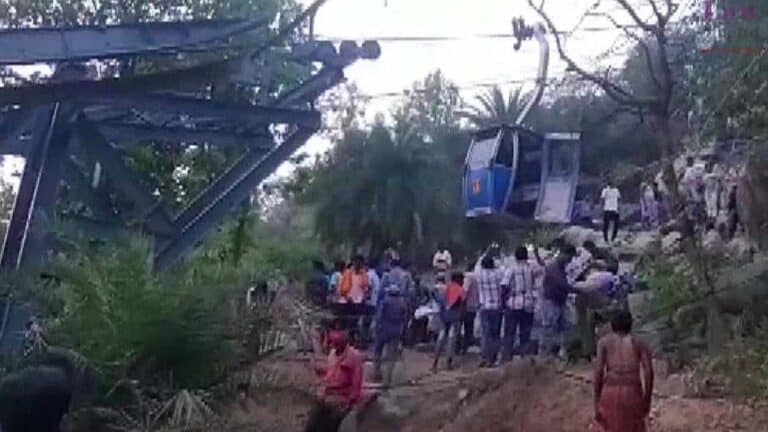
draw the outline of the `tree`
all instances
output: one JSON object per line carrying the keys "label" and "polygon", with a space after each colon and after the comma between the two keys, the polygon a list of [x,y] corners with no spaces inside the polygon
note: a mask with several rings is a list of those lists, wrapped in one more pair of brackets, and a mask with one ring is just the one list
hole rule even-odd
{"label": "tree", "polygon": [[495,85],[488,90],[475,98],[476,104],[468,107],[461,115],[467,118],[474,126],[481,128],[503,124],[513,124],[522,108],[522,104],[520,99],[521,91],[519,88],[514,90],[505,98],[503,92],[499,86]]}
{"label": "tree", "polygon": [[623,108],[648,116],[662,153],[664,177],[675,203],[679,201],[677,195],[677,181],[673,165],[673,158],[678,152],[680,147],[679,140],[675,133],[672,106],[675,89],[675,83],[672,70],[672,59],[669,52],[669,23],[677,9],[671,0],[649,0],[648,4],[652,12],[652,18],[646,19],[641,18],[638,8],[630,4],[628,0],[614,0],[620,10],[631,18],[631,25],[621,23],[609,14],[601,14],[619,30],[635,42],[640,50],[648,79],[652,84],[649,92],[631,87],[618,76],[609,69],[602,71],[590,71],[580,65],[566,52],[561,33],[545,10],[545,1],[527,0],[529,4],[545,22],[546,28],[555,40],[556,51],[561,59],[565,62],[569,70],[577,74],[580,78],[597,86],[609,97]]}
{"label": "tree", "polygon": [[699,14],[691,18],[691,26],[696,28],[700,35],[696,42],[700,49],[695,51],[699,55],[685,84],[690,88],[696,107],[693,120],[705,137],[724,139],[736,137],[749,138],[764,136],[768,133],[768,82],[761,72],[768,68],[768,58],[765,54],[765,30],[768,24],[768,17],[758,10],[759,3],[743,0],[734,0],[723,2],[707,0],[699,3]]}

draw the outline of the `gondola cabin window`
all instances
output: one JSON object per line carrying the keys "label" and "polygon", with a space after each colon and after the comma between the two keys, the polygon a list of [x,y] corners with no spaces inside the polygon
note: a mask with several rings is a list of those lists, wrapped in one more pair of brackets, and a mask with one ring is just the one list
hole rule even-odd
{"label": "gondola cabin window", "polygon": [[494,159],[496,147],[496,137],[475,141],[472,146],[471,152],[468,159],[468,164],[470,169],[480,169],[489,167],[490,163]]}

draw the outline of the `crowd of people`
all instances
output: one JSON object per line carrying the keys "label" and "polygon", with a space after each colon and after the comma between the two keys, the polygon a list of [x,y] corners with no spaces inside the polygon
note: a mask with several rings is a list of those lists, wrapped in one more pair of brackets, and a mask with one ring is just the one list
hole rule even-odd
{"label": "crowd of people", "polygon": [[[371,348],[374,366],[373,378],[388,389],[403,346],[418,342],[434,342],[432,369],[437,371],[443,361],[450,370],[475,346],[479,345],[479,367],[492,368],[519,356],[544,360],[565,359],[568,347],[569,308],[575,309],[581,355],[595,360],[595,417],[598,428],[605,431],[641,431],[649,410],[653,384],[653,374],[649,348],[631,334],[632,320],[625,301],[627,290],[619,273],[619,262],[612,249],[619,230],[621,191],[608,181],[601,192],[603,248],[590,241],[575,246],[559,239],[544,250],[528,245],[520,245],[507,255],[494,243],[476,259],[459,266],[447,247],[439,247],[424,278],[418,277],[404,265],[395,251],[389,248],[382,261],[356,256],[348,263],[338,261],[331,272],[326,272],[322,263],[317,263],[317,274],[308,285],[308,295],[315,303],[332,311],[334,318],[329,343],[333,348],[325,381],[325,391],[337,399],[342,395],[346,412],[361,401],[363,350]],[[684,212],[670,210],[668,192],[660,181],[652,180],[641,183],[640,210],[642,224],[648,229],[660,228],[675,214],[695,230],[699,226],[715,227],[725,237],[734,235],[738,226],[735,173],[721,168],[712,160],[702,164],[689,157],[677,180]],[[610,321],[612,332],[596,343],[596,323]],[[341,422],[342,415],[330,416]]]}
{"label": "crowd of people", "polygon": [[[319,305],[332,312],[333,317],[327,339],[332,351],[328,364],[337,366],[322,370],[326,378],[323,385],[335,395],[344,394],[343,413],[360,403],[360,392],[363,351],[370,348],[373,360],[373,379],[386,389],[392,384],[393,369],[400,358],[403,346],[416,342],[434,342],[433,370],[437,370],[444,360],[446,368],[453,368],[479,341],[480,367],[493,368],[516,357],[537,357],[544,361],[566,358],[568,320],[565,315],[575,297],[583,297],[588,300],[576,303],[583,330],[582,352],[586,357],[600,356],[600,349],[594,345],[596,298],[609,299],[617,297],[618,261],[609,249],[601,248],[589,241],[578,247],[560,241],[543,252],[529,245],[519,245],[508,258],[497,244],[493,244],[475,261],[467,262],[464,271],[458,270],[449,251],[442,247],[433,255],[432,268],[424,273],[432,275],[431,283],[424,283],[403,265],[398,256],[392,255],[381,261],[356,256],[347,264],[338,262],[332,272],[326,274],[318,262],[317,275],[307,284],[307,294]],[[328,405],[323,405],[321,412],[328,412]]]}

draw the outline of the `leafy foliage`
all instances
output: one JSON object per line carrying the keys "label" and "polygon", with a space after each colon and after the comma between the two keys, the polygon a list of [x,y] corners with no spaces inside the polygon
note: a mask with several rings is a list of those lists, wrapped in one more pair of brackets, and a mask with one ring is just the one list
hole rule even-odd
{"label": "leafy foliage", "polygon": [[506,99],[502,89],[498,86],[493,86],[486,92],[476,96],[474,105],[470,105],[461,115],[465,117],[475,126],[480,128],[503,124],[513,124],[522,108],[521,91],[519,88],[510,92]]}
{"label": "leafy foliage", "polygon": [[[287,280],[300,277],[311,268],[311,259],[317,256],[317,245],[310,240],[273,236],[254,215],[244,214],[223,228],[219,235],[182,266],[165,275],[153,274],[150,247],[141,239],[131,239],[97,248],[80,246],[57,258],[49,270],[57,282],[26,287],[22,291],[32,297],[46,319],[51,345],[68,348],[84,356],[99,373],[99,381],[105,390],[122,381],[138,381],[142,387],[203,388],[219,382],[238,361],[238,356],[243,353],[242,342],[251,336],[243,333],[239,322],[246,319],[235,305],[243,301],[246,289],[261,281],[276,281],[284,286]],[[276,323],[274,318],[255,310],[260,334],[266,334]]]}
{"label": "leafy foliage", "polygon": [[152,273],[149,249],[143,242],[134,240],[125,245],[105,247],[96,251],[82,250],[58,261],[55,266],[55,273],[60,282],[48,295],[52,343],[71,348],[88,358],[102,374],[104,383],[110,385],[125,377],[152,382],[170,379],[179,384],[197,386],[211,383],[221,371],[217,366],[230,356],[234,348],[227,334],[226,323],[227,305],[226,299],[234,287],[203,285],[193,278],[180,279],[160,278]]}

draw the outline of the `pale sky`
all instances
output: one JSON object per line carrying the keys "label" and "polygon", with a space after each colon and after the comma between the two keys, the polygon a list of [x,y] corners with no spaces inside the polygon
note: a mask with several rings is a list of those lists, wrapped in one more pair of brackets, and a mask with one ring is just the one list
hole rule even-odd
{"label": "pale sky", "polygon": [[[525,0],[328,0],[316,15],[315,28],[316,38],[351,39],[359,41],[381,37],[426,36],[459,37],[463,40],[427,42],[381,42],[382,55],[375,61],[360,61],[346,69],[348,79],[357,83],[359,90],[366,95],[400,92],[438,68],[459,87],[487,83],[503,83],[509,81],[527,81],[524,90],[532,89],[538,63],[538,47],[535,41],[526,41],[519,51],[513,51],[513,38],[472,38],[479,34],[511,34],[511,18],[522,15],[529,24],[541,21]],[[627,45],[625,37],[603,17],[589,16],[581,22],[567,42],[568,52],[583,65],[591,68],[620,61]],[[547,0],[545,8],[560,31],[571,31],[595,0]],[[375,97],[366,108],[369,116],[388,109],[398,99],[393,97]],[[549,76],[557,78],[564,75],[564,64],[559,61],[550,35],[551,48]],[[613,11],[613,15],[620,23],[630,23],[629,15],[618,10],[615,1],[604,1],[599,11]],[[330,144],[320,136],[311,138],[303,150],[311,154],[324,151]],[[19,162],[2,164],[3,177],[8,178],[8,173],[19,169]],[[482,88],[461,89],[462,98],[470,101]],[[633,4],[641,5],[642,16],[650,16],[646,0],[632,0]],[[594,60],[612,47],[612,56],[599,62]],[[284,164],[277,174],[289,173],[291,169]],[[510,89],[520,84],[502,84],[503,88]],[[299,0],[308,5],[311,0]],[[546,91],[550,94],[556,89],[551,88]]]}
{"label": "pale sky", "polygon": [[[519,52],[513,50],[513,38],[479,38],[472,35],[512,33],[511,19],[521,15],[529,25],[541,21],[525,0],[327,0],[318,13],[315,24],[316,38],[322,38],[362,40],[397,36],[433,36],[466,38],[458,41],[412,42],[383,41],[381,58],[373,61],[359,61],[345,70],[348,79],[355,82],[362,94],[373,95],[402,91],[438,68],[459,87],[482,83],[500,83],[504,89],[512,89],[520,84],[501,84],[510,81],[527,81],[523,91],[532,89],[538,66],[538,44],[532,40],[524,42]],[[589,69],[620,62],[626,51],[627,38],[603,17],[586,16],[565,43],[570,56]],[[559,31],[572,31],[595,0],[547,0],[545,8]],[[549,78],[559,78],[565,74],[565,64],[559,60],[554,45],[554,39],[549,36],[551,46]],[[617,9],[616,1],[603,1],[597,12],[609,12],[621,24],[632,23],[629,15]],[[366,108],[369,118],[379,111],[386,111],[398,98],[380,97],[372,100]],[[303,150],[310,154],[328,149],[328,144],[321,136],[311,138]],[[485,88],[461,89],[461,96],[469,102]],[[645,18],[651,15],[647,0],[633,0]],[[282,166],[278,173],[289,173],[289,168]],[[600,57],[607,51],[613,54],[605,58]],[[311,0],[300,0],[305,6]],[[549,94],[556,90],[550,87]]]}

